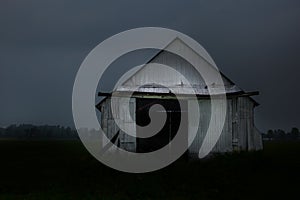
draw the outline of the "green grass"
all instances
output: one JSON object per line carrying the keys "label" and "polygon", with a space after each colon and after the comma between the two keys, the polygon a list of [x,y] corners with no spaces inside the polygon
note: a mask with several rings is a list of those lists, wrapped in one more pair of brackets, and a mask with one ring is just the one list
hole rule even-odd
{"label": "green grass", "polygon": [[143,174],[131,174],[119,172],[102,165],[87,152],[80,141],[42,141],[0,140],[0,199],[232,199],[272,199],[295,197],[300,189],[300,142],[266,142],[264,152],[243,153],[227,155],[218,155],[210,159],[190,163],[180,160],[166,168],[155,172]]}

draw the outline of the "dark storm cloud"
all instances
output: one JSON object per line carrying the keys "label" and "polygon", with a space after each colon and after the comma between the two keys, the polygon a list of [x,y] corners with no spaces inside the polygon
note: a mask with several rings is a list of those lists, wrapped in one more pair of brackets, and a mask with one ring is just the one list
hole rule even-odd
{"label": "dark storm cloud", "polygon": [[300,61],[300,36],[300,2],[295,0],[254,0],[198,1],[188,3],[177,1],[125,1],[104,3],[99,1],[65,1],[1,0],[0,5],[0,89],[1,93],[0,108],[0,125],[4,126],[12,123],[42,123],[72,125],[71,97],[73,82],[77,71],[83,59],[93,47],[108,37],[121,31],[132,28],[146,26],[159,26],[178,30],[192,37],[205,47],[215,60],[220,69],[240,86],[246,90],[261,90],[261,95],[255,98],[262,104],[257,108],[257,123],[259,128],[263,130],[270,128],[289,128],[293,126],[300,126],[299,107],[298,103],[300,99],[298,82]]}

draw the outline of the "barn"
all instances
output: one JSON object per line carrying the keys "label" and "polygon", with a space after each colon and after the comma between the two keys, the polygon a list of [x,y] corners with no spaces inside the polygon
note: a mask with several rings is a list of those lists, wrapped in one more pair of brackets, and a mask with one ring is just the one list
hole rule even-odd
{"label": "barn", "polygon": [[[200,74],[196,72],[191,64],[179,56],[173,54],[167,49],[179,49],[194,55],[195,51],[180,39],[176,38],[167,45],[165,49],[161,50],[142,66],[134,71],[129,77],[124,77],[117,88],[113,92],[116,94],[112,100],[112,93],[107,93],[99,92],[98,95],[104,97],[96,106],[100,113],[100,124],[107,137],[117,146],[128,151],[142,153],[151,152],[161,148],[172,140],[178,129],[179,123],[187,123],[186,129],[187,139],[191,129],[194,125],[198,127],[197,134],[193,142],[189,147],[186,153],[189,157],[197,157],[204,138],[208,128],[211,112],[211,101],[207,86]],[[251,96],[258,95],[258,92],[246,92],[240,88],[231,80],[222,73],[221,74],[225,89],[227,102],[227,109],[225,123],[221,135],[212,150],[212,153],[217,152],[250,151],[262,149],[262,139],[261,134],[254,125],[254,108],[259,105]],[[140,138],[141,133],[139,129],[135,127],[133,123],[129,118],[132,118],[135,122],[141,126],[145,126],[150,122],[149,111],[154,104],[160,104],[163,108],[167,115],[166,122],[161,130],[155,135],[148,138]],[[187,108],[190,102],[189,91],[192,88],[195,92],[200,110],[201,110],[199,120],[196,125],[192,120],[193,116],[189,113]],[[188,80],[190,84],[188,84],[180,77],[174,74],[151,67],[152,63],[158,63],[171,67],[181,74]],[[201,55],[195,55],[196,61],[212,63],[213,62],[206,51]],[[119,128],[116,122],[116,118],[124,123],[129,125],[131,134],[127,134]],[[124,100],[129,101],[129,106],[130,114],[123,114]],[[118,112],[118,117],[112,114],[113,109]],[[213,65],[206,65],[202,67],[209,67],[213,68]],[[114,106],[111,106],[111,101],[115,101]],[[174,92],[169,92],[171,87]],[[180,95],[180,99],[175,97]]]}

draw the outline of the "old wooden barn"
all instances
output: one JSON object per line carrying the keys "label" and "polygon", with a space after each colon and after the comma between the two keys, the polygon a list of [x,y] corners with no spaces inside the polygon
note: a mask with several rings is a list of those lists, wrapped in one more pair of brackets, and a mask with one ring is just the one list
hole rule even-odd
{"label": "old wooden barn", "polygon": [[[114,92],[119,94],[119,98],[113,100],[118,101],[115,107],[111,108],[111,96],[107,93],[99,93],[99,96],[106,96],[97,106],[101,113],[101,126],[103,130],[111,140],[119,147],[132,152],[150,152],[160,148],[170,142],[176,133],[181,118],[183,115],[187,126],[186,134],[189,135],[189,129],[194,126],[199,126],[196,137],[191,146],[188,148],[187,155],[194,157],[198,155],[199,149],[202,144],[207,131],[211,113],[210,100],[207,86],[200,75],[195,70],[192,65],[182,58],[169,52],[168,48],[178,49],[195,54],[189,46],[179,39],[175,39],[163,50],[158,53],[143,66],[134,72],[131,76],[124,79],[120,85]],[[262,149],[262,140],[261,135],[254,124],[254,108],[259,104],[250,96],[259,94],[256,92],[245,92],[232,81],[221,73],[225,87],[227,99],[227,110],[225,123],[221,136],[211,152],[224,152],[256,150]],[[160,132],[149,138],[139,138],[126,134],[118,127],[112,114],[112,109],[118,110],[118,119],[126,123],[133,123],[127,118],[132,117],[140,126],[147,125],[150,121],[148,114],[150,107],[154,104],[159,104],[163,106],[167,113],[167,119],[166,123]],[[150,67],[150,63],[160,63],[171,67],[186,77],[196,94],[200,109],[201,110],[199,124],[193,124],[190,120],[193,116],[186,112],[189,101],[188,85],[181,78],[173,74]],[[122,114],[123,104],[125,98],[130,102],[130,109],[131,117],[127,114]],[[196,55],[199,61],[204,60],[211,63],[213,62],[208,53],[204,51],[203,55]],[[182,95],[181,100],[176,100],[168,88],[172,88],[176,94]],[[132,133],[137,136],[141,134],[138,129],[133,126],[129,126]],[[185,106],[180,108],[178,101],[182,101]],[[131,96],[125,95],[134,92]],[[144,85],[145,81],[150,84]]]}

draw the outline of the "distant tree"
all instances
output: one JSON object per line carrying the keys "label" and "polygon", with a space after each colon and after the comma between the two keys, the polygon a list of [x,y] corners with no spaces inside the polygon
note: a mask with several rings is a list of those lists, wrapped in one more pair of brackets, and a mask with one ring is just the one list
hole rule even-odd
{"label": "distant tree", "polygon": [[9,126],[6,128],[6,135],[9,137],[15,137],[17,133],[17,126],[14,124]]}
{"label": "distant tree", "polygon": [[273,129],[272,131],[271,129],[267,131],[267,138],[272,139],[274,138],[274,134]]}
{"label": "distant tree", "polygon": [[298,139],[300,135],[299,130],[298,128],[294,127],[291,129],[290,135],[291,134],[292,139]]}
{"label": "distant tree", "polygon": [[284,130],[280,129],[276,130],[274,130],[274,138],[279,139],[286,139],[286,135],[287,136]]}
{"label": "distant tree", "polygon": [[69,127],[67,127],[65,131],[66,136],[69,137],[71,136],[72,132],[71,128]]}
{"label": "distant tree", "polygon": [[76,130],[73,129],[69,127],[55,126],[51,126],[47,125],[37,126],[29,124],[22,124],[20,125],[11,125],[6,128],[1,128],[0,126],[0,137],[21,138],[73,138],[78,138]]}
{"label": "distant tree", "polygon": [[278,129],[278,132],[280,139],[285,139],[286,135],[285,131],[281,129]]}
{"label": "distant tree", "polygon": [[4,128],[0,128],[0,137],[3,137],[4,135],[5,129]]}

